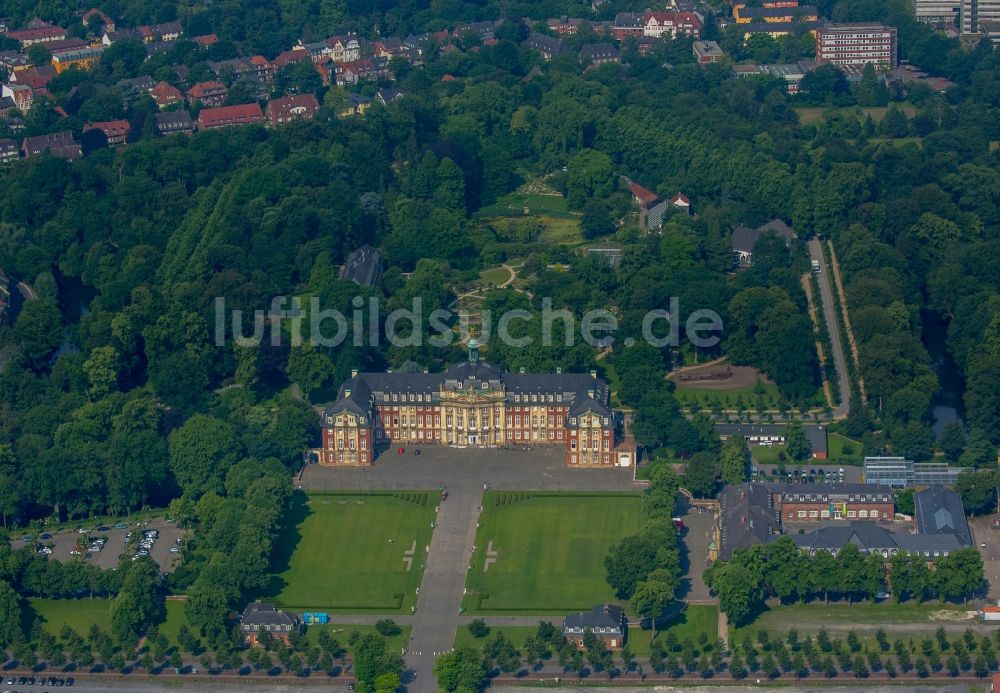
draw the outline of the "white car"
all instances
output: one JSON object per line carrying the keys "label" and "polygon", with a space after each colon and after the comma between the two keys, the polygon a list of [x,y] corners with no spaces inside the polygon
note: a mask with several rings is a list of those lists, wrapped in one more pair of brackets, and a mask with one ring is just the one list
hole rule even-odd
{"label": "white car", "polygon": [[175,553],[180,553],[180,548],[176,546],[169,548],[169,552],[172,553],[177,554]]}

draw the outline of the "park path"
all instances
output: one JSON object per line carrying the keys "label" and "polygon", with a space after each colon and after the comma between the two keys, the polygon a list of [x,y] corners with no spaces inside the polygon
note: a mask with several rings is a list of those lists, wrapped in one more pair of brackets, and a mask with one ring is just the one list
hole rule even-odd
{"label": "park path", "polygon": [[[849,375],[836,314],[832,288],[828,271],[821,271],[817,277],[820,290],[820,300],[828,330],[832,355],[837,375],[838,386],[840,395],[840,405],[833,411],[833,418],[838,420],[846,417],[848,412],[851,393]],[[819,240],[814,238],[809,241],[808,248],[811,260],[818,262],[821,268],[827,266],[824,258],[822,245]]]}
{"label": "park path", "polygon": [[852,330],[840,268],[836,253],[832,241],[827,241],[827,249],[830,254],[832,271],[835,285],[839,298],[842,312],[843,322],[851,351],[853,361],[858,372],[858,378],[857,382],[860,398],[863,404],[867,404],[867,396],[863,379],[860,374],[860,364],[858,347]]}
{"label": "park path", "polygon": [[433,693],[437,688],[433,671],[436,657],[452,649],[457,628],[467,621],[460,612],[468,568],[472,556],[478,518],[482,508],[483,488],[466,484],[460,488],[450,487],[448,499],[441,502],[423,576],[412,626],[410,646],[406,659],[411,672],[407,690]]}

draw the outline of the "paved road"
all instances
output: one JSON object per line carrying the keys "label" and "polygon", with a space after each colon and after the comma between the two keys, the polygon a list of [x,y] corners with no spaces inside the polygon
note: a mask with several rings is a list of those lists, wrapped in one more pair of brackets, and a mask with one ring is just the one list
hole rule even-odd
{"label": "paved road", "polygon": [[714,521],[714,514],[709,510],[701,510],[696,507],[688,507],[686,502],[677,510],[682,513],[686,528],[682,538],[683,549],[682,558],[682,566],[685,571],[684,583],[682,583],[681,598],[691,601],[714,601],[704,581],[703,575],[707,566],[709,545],[712,540]]}
{"label": "paved road", "polygon": [[841,419],[847,416],[850,399],[850,388],[849,377],[835,307],[830,279],[830,272],[823,256],[821,243],[818,239],[814,238],[808,242],[808,248],[811,260],[818,261],[823,269],[817,277],[820,290],[820,297],[836,371],[841,404],[834,410],[834,419]]}

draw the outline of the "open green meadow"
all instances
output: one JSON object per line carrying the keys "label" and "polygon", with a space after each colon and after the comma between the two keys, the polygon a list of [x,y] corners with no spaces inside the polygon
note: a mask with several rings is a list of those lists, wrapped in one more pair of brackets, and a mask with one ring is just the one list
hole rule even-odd
{"label": "open green meadow", "polygon": [[[516,192],[501,197],[492,205],[483,207],[477,212],[477,216],[483,217],[504,216],[577,216],[568,211],[565,198],[559,194],[521,193]],[[526,208],[528,210],[527,214],[523,213]]]}
{"label": "open green meadow", "polygon": [[776,409],[781,401],[777,385],[762,383],[729,389],[711,389],[695,387],[682,383],[676,383],[676,397],[682,407],[688,407],[695,403],[704,408],[710,408],[714,401],[724,409],[736,409],[741,405],[748,410],[756,409],[761,399],[766,409]]}
{"label": "open green meadow", "polygon": [[[325,630],[343,646],[347,647],[348,641],[352,633],[356,631],[362,635],[378,632],[374,625],[358,625],[330,623],[321,625],[315,624],[307,626],[306,631],[307,640],[311,643],[318,643],[320,631]],[[389,651],[399,652],[408,645],[411,629],[410,625],[399,625],[401,634],[385,638]]]}
{"label": "open green meadow", "polygon": [[415,590],[419,586],[435,515],[436,494],[424,492],[399,492],[395,494],[356,495],[342,494],[296,494],[276,546],[274,565],[278,568],[265,594],[286,608],[296,610],[385,611],[389,612],[408,611],[415,602]]}
{"label": "open green meadow", "polygon": [[103,598],[65,599],[53,599],[31,598],[26,601],[23,617],[29,622],[35,615],[42,620],[44,629],[51,634],[57,636],[63,627],[67,625],[82,636],[86,637],[92,625],[96,625],[106,632],[110,631],[110,614],[111,600]]}
{"label": "open green meadow", "polygon": [[633,494],[599,495],[488,492],[484,498],[484,506],[467,584],[468,594],[464,602],[465,608],[478,612],[517,612],[557,614],[588,610],[597,604],[614,601],[615,597],[605,578],[604,558],[613,544],[641,528],[641,498]]}
{"label": "open green meadow", "polygon": [[[714,643],[718,638],[718,609],[715,605],[695,604],[690,606],[669,623],[660,625],[656,633],[656,640],[663,643],[671,632],[680,644],[688,639],[698,647],[699,637],[703,632],[707,637],[709,642]],[[639,656],[649,656],[653,634],[651,629],[643,630],[636,624],[630,624],[628,632],[628,646],[633,653]]]}
{"label": "open green meadow", "polygon": [[863,462],[863,457],[862,442],[851,439],[839,433],[830,433],[828,436],[828,463],[847,464],[854,466],[860,466]]}
{"label": "open green meadow", "polygon": [[952,625],[976,627],[973,608],[966,609],[951,604],[943,605],[936,602],[895,604],[889,601],[874,604],[867,602],[849,604],[845,601],[828,604],[817,602],[769,607],[751,623],[737,628],[730,628],[730,642],[741,642],[746,637],[756,638],[760,630],[766,630],[772,638],[785,636],[790,628],[796,628],[801,638],[810,633],[814,637],[824,627],[832,638],[844,638],[852,629],[865,645],[874,646],[876,630],[880,627],[884,628],[890,641],[900,638],[932,638],[940,625]]}
{"label": "open green meadow", "polygon": [[[802,125],[815,124],[827,118],[827,113],[837,112],[845,117],[854,116],[862,123],[869,114],[875,123],[879,123],[884,118],[889,107],[848,107],[833,109],[822,107],[800,107],[794,109],[799,116],[799,120]],[[911,118],[915,116],[916,110],[910,103],[897,104],[897,108]]]}

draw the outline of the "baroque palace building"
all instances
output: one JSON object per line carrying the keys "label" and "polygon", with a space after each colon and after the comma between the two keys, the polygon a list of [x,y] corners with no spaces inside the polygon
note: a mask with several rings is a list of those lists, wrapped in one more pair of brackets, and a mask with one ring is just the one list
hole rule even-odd
{"label": "baroque palace building", "polygon": [[608,384],[596,375],[555,373],[537,374],[503,372],[499,367],[479,360],[476,340],[470,340],[468,361],[450,366],[445,373],[357,373],[340,386],[336,402],[322,413],[322,449],[312,450],[321,465],[371,465],[379,450],[396,445],[437,445],[491,448],[509,446],[551,445],[564,447],[566,465],[582,467],[627,466],[635,460],[635,445],[630,439],[618,440],[614,415],[610,408]]}

